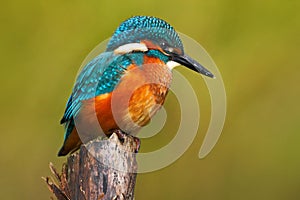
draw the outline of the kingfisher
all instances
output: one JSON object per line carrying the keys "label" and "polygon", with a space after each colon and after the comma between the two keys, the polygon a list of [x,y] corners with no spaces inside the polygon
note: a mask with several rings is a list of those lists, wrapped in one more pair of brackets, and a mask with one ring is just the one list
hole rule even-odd
{"label": "kingfisher", "polygon": [[63,145],[58,153],[58,156],[64,156],[77,150],[82,143],[86,143],[99,135],[99,131],[107,136],[111,135],[116,130],[120,130],[127,134],[133,135],[150,121],[151,117],[160,109],[164,102],[170,86],[172,78],[172,69],[177,66],[181,65],[206,76],[213,78],[215,76],[195,60],[185,54],[183,45],[179,36],[173,27],[165,21],[156,17],[146,16],[135,16],[124,21],[115,31],[108,43],[105,51],[94,58],[83,67],[77,78],[71,94],[67,102],[65,111],[60,123],[65,125],[65,133]]}

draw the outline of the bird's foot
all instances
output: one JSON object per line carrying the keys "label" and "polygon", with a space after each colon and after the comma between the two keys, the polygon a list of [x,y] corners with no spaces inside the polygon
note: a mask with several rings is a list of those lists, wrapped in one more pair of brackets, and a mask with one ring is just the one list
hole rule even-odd
{"label": "bird's foot", "polygon": [[135,154],[136,152],[137,154],[140,148],[141,142],[139,138],[134,136],[132,136],[136,144]]}
{"label": "bird's foot", "polygon": [[136,145],[135,152],[135,153],[139,153],[138,152],[140,148],[140,145],[141,143],[139,138],[128,134],[119,129],[116,129],[111,132],[112,133],[116,133],[119,139],[122,144],[124,143],[126,135],[128,137],[134,138],[133,139]]}
{"label": "bird's foot", "polygon": [[111,133],[116,133],[119,139],[122,144],[124,143],[125,137],[125,136],[128,134],[118,129],[115,130]]}

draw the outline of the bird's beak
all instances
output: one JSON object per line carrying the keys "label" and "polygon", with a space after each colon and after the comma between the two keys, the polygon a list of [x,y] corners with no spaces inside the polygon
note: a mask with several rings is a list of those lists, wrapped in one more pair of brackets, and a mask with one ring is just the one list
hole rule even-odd
{"label": "bird's beak", "polygon": [[171,55],[171,59],[175,62],[176,62],[192,70],[209,77],[214,78],[216,77],[210,72],[210,71],[205,68],[199,63],[198,62],[187,55],[186,54],[182,55],[176,54],[175,53]]}

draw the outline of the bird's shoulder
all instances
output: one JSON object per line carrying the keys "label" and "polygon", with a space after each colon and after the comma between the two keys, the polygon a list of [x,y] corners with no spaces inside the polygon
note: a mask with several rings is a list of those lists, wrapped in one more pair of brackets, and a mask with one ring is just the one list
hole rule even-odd
{"label": "bird's shoulder", "polygon": [[61,123],[68,121],[77,115],[81,107],[82,101],[90,99],[102,94],[108,93],[112,91],[119,82],[123,74],[127,69],[128,66],[132,64],[133,60],[138,60],[142,56],[134,55],[119,55],[112,52],[104,52],[93,59],[84,66],[78,75],[71,94],[68,100],[63,118],[61,119]]}

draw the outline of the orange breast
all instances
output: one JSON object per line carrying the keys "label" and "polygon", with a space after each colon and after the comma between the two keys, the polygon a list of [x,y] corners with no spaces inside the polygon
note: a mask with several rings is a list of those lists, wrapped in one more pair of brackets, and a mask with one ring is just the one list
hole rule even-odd
{"label": "orange breast", "polygon": [[130,66],[128,71],[123,77],[120,83],[116,89],[113,93],[112,98],[113,105],[113,110],[118,111],[119,109],[122,113],[120,118],[118,118],[117,123],[120,128],[126,132],[133,132],[144,126],[149,122],[151,118],[161,106],[164,102],[171,80],[171,72],[164,63],[160,60],[156,58],[144,56],[144,65],[139,67],[132,65]]}
{"label": "orange breast", "polygon": [[119,128],[128,133],[132,133],[136,131],[141,127],[147,124],[152,116],[153,116],[163,103],[171,81],[171,72],[159,59],[151,58],[145,56],[145,60],[146,64],[141,67],[138,67],[134,65],[130,65],[113,92],[97,96],[96,98],[85,101],[81,110],[80,115],[84,118],[85,124],[88,128],[92,127],[96,123],[100,126],[106,135],[111,130]]}

